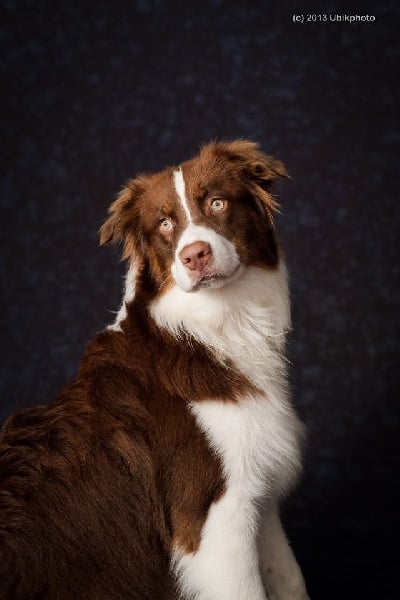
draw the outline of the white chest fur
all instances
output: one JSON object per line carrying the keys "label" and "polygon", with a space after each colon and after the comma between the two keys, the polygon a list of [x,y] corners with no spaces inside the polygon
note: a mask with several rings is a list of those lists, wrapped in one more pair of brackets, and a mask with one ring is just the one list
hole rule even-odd
{"label": "white chest fur", "polygon": [[284,354],[285,335],[290,325],[290,317],[286,270],[282,264],[278,271],[267,271],[254,267],[248,268],[240,279],[220,289],[205,289],[193,294],[188,294],[175,287],[152,306],[151,313],[161,327],[165,327],[178,336],[182,330],[188,331],[201,342],[212,348],[221,360],[229,357],[235,367],[247,376],[260,390],[259,395],[236,398],[236,402],[224,403],[213,400],[193,403],[191,407],[199,423],[223,461],[228,488],[233,488],[244,497],[258,499],[266,495],[277,496],[286,491],[300,466],[300,456],[298,442],[301,426],[288,400],[285,359]]}
{"label": "white chest fur", "polygon": [[288,491],[300,467],[300,454],[298,444],[300,425],[293,413],[268,391],[266,396],[242,398],[237,404],[223,404],[219,402],[211,401],[193,404],[192,408],[200,425],[207,435],[212,445],[222,458],[228,490],[243,499],[259,501],[266,497],[277,498]]}
{"label": "white chest fur", "polygon": [[200,547],[195,554],[189,555],[177,547],[174,552],[173,564],[184,597],[199,600],[266,600],[258,564],[257,537],[261,502],[267,498],[275,500],[288,490],[300,467],[299,440],[302,428],[290,404],[287,391],[286,367],[284,353],[285,335],[290,325],[290,316],[286,272],[283,264],[278,271],[266,271],[256,268],[248,268],[238,280],[220,289],[201,290],[193,294],[187,294],[176,287],[154,304],[150,310],[158,324],[178,336],[185,330],[212,349],[223,362],[227,358],[259,389],[258,393],[234,399],[232,403],[213,400],[192,403],[191,407],[199,425],[222,460],[226,481],[226,491],[222,498],[210,507],[202,532]]}

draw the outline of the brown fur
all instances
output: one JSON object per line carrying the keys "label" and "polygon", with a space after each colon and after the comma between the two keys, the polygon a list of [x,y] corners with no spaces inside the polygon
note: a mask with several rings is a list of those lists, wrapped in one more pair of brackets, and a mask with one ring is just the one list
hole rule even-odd
{"label": "brown fur", "polygon": [[[188,408],[189,401],[214,398],[230,402],[251,388],[249,381],[226,365],[222,365],[206,347],[185,336],[178,340],[157,328],[146,310],[151,300],[170,284],[167,274],[184,215],[179,211],[171,184],[172,168],[160,174],[141,176],[130,182],[110,208],[110,216],[101,229],[101,243],[111,240],[124,241],[124,256],[138,255],[141,268],[136,294],[120,332],[108,330],[97,335],[88,347],[75,380],[52,405],[20,410],[5,423],[0,440],[0,596],[1,600],[56,599],[108,600],[112,599],[171,600],[177,598],[174,579],[168,568],[173,544],[195,553],[210,505],[225,492],[222,466]],[[266,190],[273,179],[286,174],[281,163],[261,154],[253,143],[241,141],[228,144],[212,144],[203,148],[198,158],[183,164],[193,209],[204,224],[220,228],[236,244],[244,263],[273,267],[278,259],[270,212],[276,205]],[[203,209],[206,198],[223,193],[236,208],[223,222]],[[166,215],[177,221],[173,239],[159,234],[159,220]]]}

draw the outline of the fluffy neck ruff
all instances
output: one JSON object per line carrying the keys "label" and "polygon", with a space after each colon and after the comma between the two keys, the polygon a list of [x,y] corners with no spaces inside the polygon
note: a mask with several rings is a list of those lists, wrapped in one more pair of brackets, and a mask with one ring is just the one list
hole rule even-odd
{"label": "fluffy neck ruff", "polygon": [[240,278],[219,289],[206,289],[193,293],[187,293],[175,286],[152,303],[149,311],[159,327],[164,328],[177,337],[191,336],[201,343],[213,349],[219,359],[225,363],[231,361],[258,386],[263,388],[272,381],[280,387],[285,386],[286,376],[284,353],[285,337],[290,325],[290,313],[286,266],[282,262],[277,270],[266,270],[256,267],[247,267]]}

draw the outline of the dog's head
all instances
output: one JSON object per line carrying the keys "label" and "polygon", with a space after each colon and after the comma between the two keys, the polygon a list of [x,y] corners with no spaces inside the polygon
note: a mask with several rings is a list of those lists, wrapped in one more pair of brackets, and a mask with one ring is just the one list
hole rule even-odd
{"label": "dog's head", "polygon": [[130,181],[110,207],[109,216],[101,228],[101,245],[110,241],[121,241],[124,245],[124,257],[146,266],[160,293],[175,284],[186,292],[193,292],[206,287],[220,287],[239,276],[246,266],[254,265],[266,268],[275,268],[278,261],[278,252],[274,233],[273,212],[278,206],[269,192],[271,184],[279,178],[287,176],[284,165],[273,157],[263,154],[255,143],[240,140],[229,143],[210,143],[202,148],[199,155],[176,168],[169,168],[157,174],[141,175]]}

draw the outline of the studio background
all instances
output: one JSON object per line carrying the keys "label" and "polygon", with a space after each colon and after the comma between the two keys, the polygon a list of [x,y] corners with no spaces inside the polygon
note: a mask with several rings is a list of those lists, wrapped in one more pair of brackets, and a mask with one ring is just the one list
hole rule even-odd
{"label": "studio background", "polygon": [[[126,180],[139,171],[154,171],[189,158],[208,139],[250,138],[286,163],[292,178],[278,187],[283,214],[276,221],[291,274],[293,325],[289,348],[294,402],[308,430],[304,477],[283,511],[286,528],[304,572],[312,600],[361,599],[395,600],[400,593],[396,580],[398,567],[399,389],[396,355],[399,340],[398,235],[398,87],[395,66],[399,59],[399,11],[397,2],[363,3],[356,11],[346,3],[319,3],[318,9],[292,2],[165,2],[158,0],[95,2],[20,1],[2,3],[3,24],[0,29],[2,84],[1,106],[2,152],[1,204],[2,212],[1,326],[2,340],[0,415],[2,421],[18,406],[51,401],[74,374],[87,341],[112,320],[120,302],[124,269],[116,249],[98,249],[98,231],[111,201]],[[339,22],[293,23],[292,14],[370,14],[376,21],[354,24]]]}

